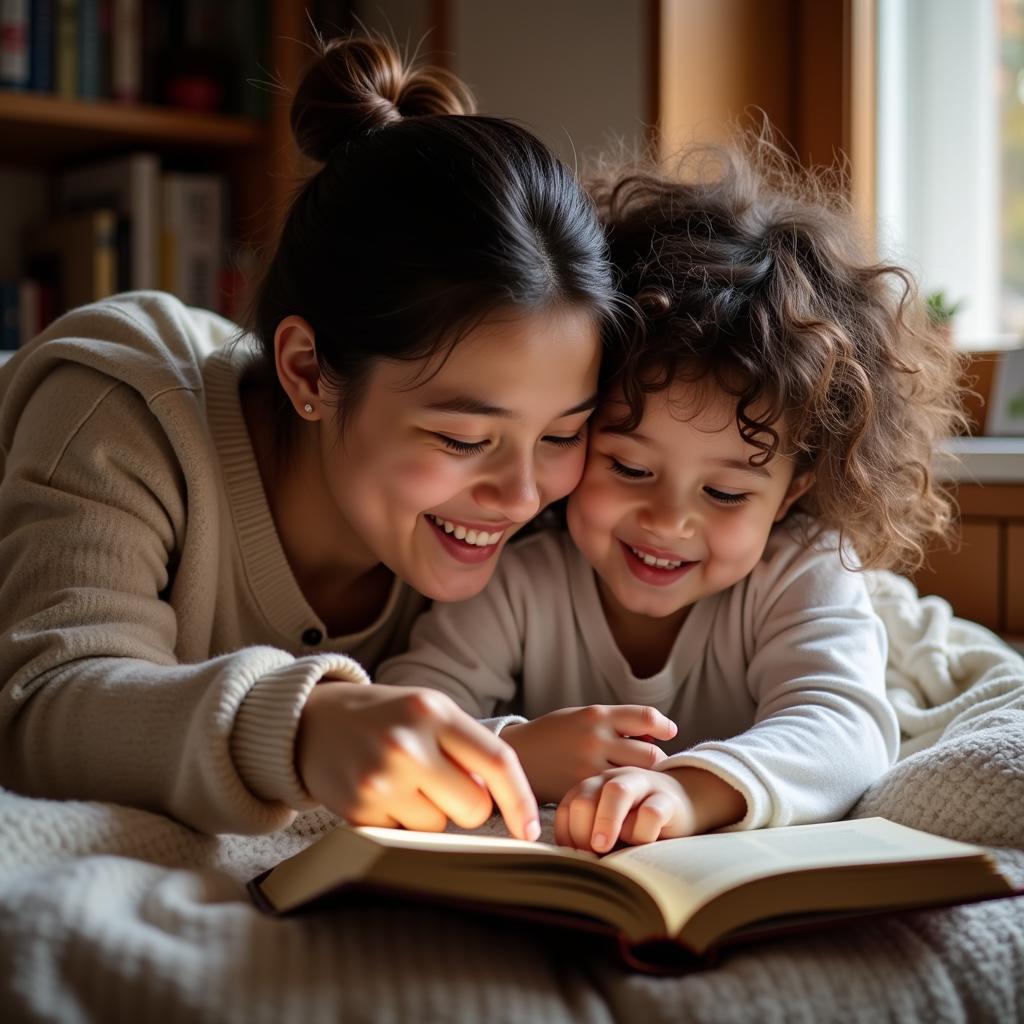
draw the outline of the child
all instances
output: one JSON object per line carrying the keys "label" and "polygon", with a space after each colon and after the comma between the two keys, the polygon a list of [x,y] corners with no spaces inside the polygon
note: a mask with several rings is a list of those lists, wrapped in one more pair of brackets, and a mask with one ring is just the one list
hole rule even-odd
{"label": "child", "polygon": [[478,717],[516,710],[490,723],[516,750],[539,799],[558,800],[556,839],[604,853],[618,840],[636,844],[720,828],[747,829],[839,818],[896,757],[899,731],[885,695],[886,638],[859,568],[919,564],[925,538],[946,528],[951,510],[929,475],[933,445],[957,424],[957,358],[941,338],[916,323],[913,284],[900,268],[868,263],[858,250],[849,213],[812,176],[795,168],[764,138],[710,163],[696,154],[704,175],[688,182],[637,172],[597,191],[622,287],[642,311],[641,329],[591,425],[587,465],[567,508],[568,533],[541,532],[512,548],[491,584],[474,601],[436,607],[414,626],[411,651],[381,667],[378,680],[437,686]]}

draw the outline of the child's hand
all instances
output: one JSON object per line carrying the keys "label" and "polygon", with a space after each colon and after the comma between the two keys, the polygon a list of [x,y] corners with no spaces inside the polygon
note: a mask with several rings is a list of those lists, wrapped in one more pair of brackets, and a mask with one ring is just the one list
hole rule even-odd
{"label": "child's hand", "polygon": [[639,768],[615,768],[583,781],[566,794],[556,811],[555,830],[556,843],[605,854],[619,839],[628,844],[639,845],[665,838],[676,838],[704,832],[739,820],[745,812],[745,801],[739,792],[711,773],[697,768],[682,768],[662,772]]}
{"label": "child's hand", "polygon": [[593,705],[555,711],[523,724],[507,726],[500,735],[516,751],[539,802],[557,802],[575,785],[612,767],[625,766],[652,768],[666,756],[653,742],[671,739],[677,731],[674,723],[654,708],[638,705]]}

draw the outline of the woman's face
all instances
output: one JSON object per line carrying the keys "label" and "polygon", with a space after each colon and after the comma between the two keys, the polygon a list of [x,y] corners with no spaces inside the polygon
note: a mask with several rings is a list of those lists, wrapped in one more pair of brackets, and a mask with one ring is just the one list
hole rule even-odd
{"label": "woman's face", "polygon": [[335,507],[339,539],[357,547],[370,563],[381,562],[423,594],[436,600],[457,601],[476,595],[492,577],[500,551],[514,533],[551,502],[568,494],[581,478],[586,448],[586,424],[595,403],[601,348],[598,330],[591,315],[577,309],[560,309],[490,318],[465,336],[442,365],[381,361],[373,368],[354,413],[348,418],[339,442],[332,416],[321,421],[321,465],[325,489]]}

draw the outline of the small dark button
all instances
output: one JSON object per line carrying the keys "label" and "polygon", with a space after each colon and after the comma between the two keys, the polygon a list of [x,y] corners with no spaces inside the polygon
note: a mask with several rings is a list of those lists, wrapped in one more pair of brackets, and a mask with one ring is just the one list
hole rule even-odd
{"label": "small dark button", "polygon": [[309,646],[316,646],[322,641],[323,636],[320,630],[315,628],[309,628],[303,632],[301,639],[303,644]]}

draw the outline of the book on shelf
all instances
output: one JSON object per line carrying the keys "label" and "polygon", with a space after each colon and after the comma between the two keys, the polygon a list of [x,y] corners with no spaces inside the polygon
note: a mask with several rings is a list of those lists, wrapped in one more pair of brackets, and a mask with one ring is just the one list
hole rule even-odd
{"label": "book on shelf", "polygon": [[49,288],[41,282],[25,277],[15,280],[0,280],[0,356],[6,357],[35,337],[52,318],[52,298]]}
{"label": "book on shelf", "polygon": [[34,91],[49,92],[53,90],[54,84],[53,55],[54,23],[54,0],[33,0],[30,6],[29,42],[30,50],[30,75],[29,88]]}
{"label": "book on shelf", "polygon": [[68,170],[57,177],[57,205],[64,214],[98,208],[110,208],[119,216],[118,239],[119,279],[115,290],[155,289],[159,282],[160,226],[160,160],[156,154],[141,152]]}
{"label": "book on shelf", "polygon": [[0,88],[25,89],[29,88],[31,80],[30,5],[29,0],[0,0]]}
{"label": "book on shelf", "polygon": [[74,99],[78,97],[79,77],[78,29],[79,7],[79,0],[54,0],[55,5],[53,27],[54,35],[53,52],[55,92],[66,99]]}
{"label": "book on shelf", "polygon": [[27,276],[50,286],[54,291],[54,314],[107,297],[117,291],[118,281],[117,248],[117,214],[112,209],[96,209],[59,217],[31,229],[26,236],[25,259]]}
{"label": "book on shelf", "polygon": [[10,280],[0,280],[0,352],[10,351],[18,348],[21,340],[20,323],[20,295],[18,282]]}
{"label": "book on shelf", "polygon": [[105,55],[106,37],[104,21],[101,9],[101,0],[79,0],[77,35],[78,98],[92,100],[100,98],[105,93],[103,78],[106,62]]}
{"label": "book on shelf", "polygon": [[175,295],[188,305],[218,311],[220,307],[220,284],[225,245],[224,218],[224,181],[219,175],[188,172],[165,172],[161,178],[161,217],[160,288]]}
{"label": "book on shelf", "polygon": [[188,109],[262,119],[267,112],[266,92],[250,83],[272,77],[267,56],[269,12],[268,0],[171,0],[0,0],[0,89],[34,90],[76,100],[111,100],[127,103],[164,104]]}
{"label": "book on shelf", "polygon": [[987,851],[877,818],[702,835],[621,849],[603,856],[544,844],[468,834],[436,834],[343,825],[248,883],[252,900],[267,913],[282,914],[372,894],[452,905],[614,935],[626,962],[639,969],[680,969],[713,960],[720,950],[745,941],[817,927],[868,914],[976,901],[1019,894]]}

